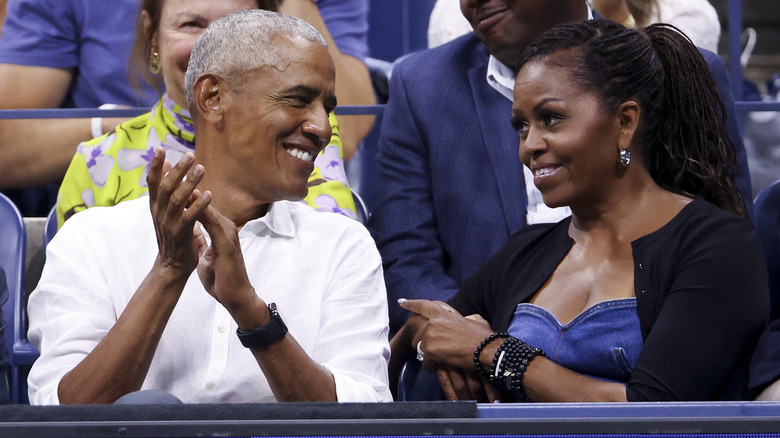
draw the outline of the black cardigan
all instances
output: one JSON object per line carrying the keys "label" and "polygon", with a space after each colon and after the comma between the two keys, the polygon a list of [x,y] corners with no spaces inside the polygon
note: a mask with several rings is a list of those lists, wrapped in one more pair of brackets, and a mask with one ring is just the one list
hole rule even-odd
{"label": "black cardigan", "polygon": [[[662,228],[632,242],[634,265],[634,286],[644,345],[627,386],[628,401],[652,401],[741,400],[747,397],[747,365],[754,346],[768,318],[768,288],[766,267],[757,235],[748,221],[725,212],[703,200],[694,200]],[[571,217],[556,224],[534,225],[519,231],[476,273],[468,279],[450,303],[464,315],[478,313],[488,320],[495,331],[504,331],[508,328],[517,304],[527,301],[547,280],[570,249],[574,241],[567,235]]]}

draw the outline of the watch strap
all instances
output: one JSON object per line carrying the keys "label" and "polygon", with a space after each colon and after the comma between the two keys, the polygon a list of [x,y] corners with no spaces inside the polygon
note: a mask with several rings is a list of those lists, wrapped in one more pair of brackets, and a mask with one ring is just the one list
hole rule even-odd
{"label": "watch strap", "polygon": [[281,318],[276,307],[275,303],[269,303],[268,308],[271,315],[271,319],[268,324],[249,331],[236,330],[237,335],[243,346],[247,348],[265,348],[283,339],[288,332],[288,328]]}

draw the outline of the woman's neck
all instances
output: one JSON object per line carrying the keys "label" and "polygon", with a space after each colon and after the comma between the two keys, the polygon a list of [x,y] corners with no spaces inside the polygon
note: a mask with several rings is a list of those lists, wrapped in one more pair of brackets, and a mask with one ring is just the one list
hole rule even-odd
{"label": "woman's neck", "polygon": [[654,183],[644,185],[641,189],[628,190],[623,195],[603,204],[592,207],[583,208],[572,206],[572,221],[569,230],[570,235],[575,241],[588,236],[609,235],[611,240],[622,242],[630,242],[659,229],[672,220],[692,199],[671,192],[662,188]]}

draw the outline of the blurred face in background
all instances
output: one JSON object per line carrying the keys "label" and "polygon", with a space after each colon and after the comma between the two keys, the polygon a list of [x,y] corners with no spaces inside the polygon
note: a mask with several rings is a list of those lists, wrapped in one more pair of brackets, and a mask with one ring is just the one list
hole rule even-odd
{"label": "blurred face in background", "polygon": [[[162,69],[161,73],[166,90],[173,101],[183,108],[187,108],[186,93],[184,89],[184,77],[192,50],[198,38],[211,23],[224,16],[237,11],[258,8],[258,3],[254,0],[165,0],[160,11],[160,18],[159,25],[152,39],[151,50],[159,54],[159,58]],[[146,26],[152,25],[147,12],[142,12]]]}
{"label": "blurred face in background", "polygon": [[559,24],[587,19],[587,7],[584,0],[461,0],[461,9],[464,16],[470,23],[476,35],[485,46],[488,52],[507,66],[514,68],[526,46],[541,33]]}

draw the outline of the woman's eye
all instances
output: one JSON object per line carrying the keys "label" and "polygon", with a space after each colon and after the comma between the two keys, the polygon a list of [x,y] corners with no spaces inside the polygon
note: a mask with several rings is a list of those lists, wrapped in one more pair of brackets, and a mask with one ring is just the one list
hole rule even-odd
{"label": "woman's eye", "polygon": [[513,129],[517,131],[518,135],[522,138],[526,138],[530,126],[529,122],[524,120],[513,120],[512,123]]}
{"label": "woman's eye", "polygon": [[564,119],[560,116],[555,114],[547,114],[543,116],[542,115],[542,120],[545,126],[550,127],[551,127],[556,125]]}

